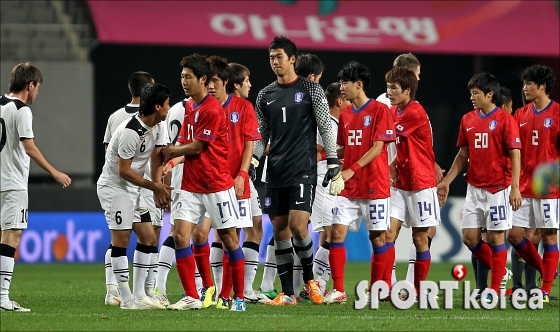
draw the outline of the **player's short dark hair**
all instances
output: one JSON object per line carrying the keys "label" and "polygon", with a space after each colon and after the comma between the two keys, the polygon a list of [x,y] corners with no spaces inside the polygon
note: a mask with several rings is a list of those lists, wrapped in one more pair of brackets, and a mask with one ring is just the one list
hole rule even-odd
{"label": "player's short dark hair", "polygon": [[212,55],[207,59],[209,63],[211,72],[213,77],[215,75],[219,78],[225,83],[230,80],[231,74],[231,70],[228,64],[227,59],[216,55]]}
{"label": "player's short dark hair", "polygon": [[507,88],[502,86],[501,88],[500,86],[500,97],[499,106],[501,107],[502,105],[510,103],[512,100],[512,92],[511,90]]}
{"label": "player's short dark hair", "polygon": [[152,84],[147,84],[142,90],[139,109],[139,114],[145,116],[149,116],[155,112],[155,106],[158,105],[162,106],[165,102],[170,96],[170,91],[165,85],[158,83]]}
{"label": "player's short dark hair", "polygon": [[324,65],[320,59],[316,55],[307,53],[309,54],[300,54],[297,58],[295,65],[295,71],[298,76],[307,77],[312,74],[316,76],[324,72]]}
{"label": "player's short dark hair", "polygon": [[493,92],[492,103],[499,104],[500,86],[499,82],[496,77],[486,72],[482,72],[477,74],[476,74],[469,80],[468,85],[469,90],[476,88],[480,89],[485,95],[490,92]]}
{"label": "player's short dark hair", "polygon": [[521,75],[522,82],[534,82],[539,88],[542,84],[546,84],[545,91],[549,96],[553,89],[555,82],[555,76],[553,71],[550,67],[543,65],[537,64],[529,67],[525,69]]}
{"label": "player's short dark hair", "polygon": [[370,77],[370,72],[368,68],[363,64],[356,61],[349,61],[343,68],[339,73],[337,77],[339,81],[349,81],[353,82],[362,81],[364,86],[364,90],[369,88],[371,80]]}
{"label": "player's short dark hair", "polygon": [[407,54],[402,54],[398,56],[397,57],[394,61],[393,63],[393,67],[401,66],[413,71],[415,71],[417,67],[420,67],[420,63],[418,59],[411,53],[405,53]]}
{"label": "player's short dark hair", "polygon": [[206,79],[205,86],[208,85],[212,76],[212,73],[210,69],[210,65],[205,56],[196,53],[185,57],[181,60],[180,65],[184,68],[189,68],[193,73],[197,79],[199,79],[206,75]]}
{"label": "player's short dark hair", "polygon": [[402,66],[398,66],[393,68],[388,72],[386,73],[385,78],[386,83],[396,83],[400,85],[403,91],[410,88],[410,95],[411,99],[415,99],[415,94],[417,90],[418,86],[418,81],[415,73],[411,70]]}
{"label": "player's short dark hair", "polygon": [[226,92],[229,94],[233,93],[233,92],[235,88],[234,84],[238,84],[242,85],[244,81],[246,76],[249,77],[250,73],[249,69],[245,66],[237,63],[229,63],[229,66],[231,71],[231,75],[229,80],[226,86]]}
{"label": "player's short dark hair", "polygon": [[336,100],[342,96],[342,92],[340,90],[340,84],[339,82],[335,82],[333,83],[332,83],[326,88],[325,93],[326,98],[328,102],[329,107],[331,108],[335,106]]}
{"label": "player's short dark hair", "polygon": [[298,53],[297,47],[294,42],[291,41],[291,40],[284,36],[276,36],[272,42],[271,42],[269,47],[269,51],[276,49],[283,49],[286,54],[290,58],[293,56],[297,57]]}
{"label": "player's short dark hair", "polygon": [[130,76],[128,82],[128,87],[132,97],[140,97],[143,89],[147,84],[151,84],[154,80],[153,76],[150,73],[142,71],[137,71]]}
{"label": "player's short dark hair", "polygon": [[40,70],[29,62],[24,62],[26,63],[21,63],[15,66],[12,71],[10,76],[9,89],[10,93],[16,93],[25,90],[30,83],[39,84],[43,84],[43,78]]}

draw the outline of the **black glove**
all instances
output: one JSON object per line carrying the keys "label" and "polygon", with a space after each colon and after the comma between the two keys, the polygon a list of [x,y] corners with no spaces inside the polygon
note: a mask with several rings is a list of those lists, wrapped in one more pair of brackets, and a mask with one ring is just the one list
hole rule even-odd
{"label": "black glove", "polygon": [[256,169],[259,165],[259,161],[257,157],[254,155],[253,155],[250,166],[248,174],[252,182],[253,180],[253,183],[256,179],[257,175]]}

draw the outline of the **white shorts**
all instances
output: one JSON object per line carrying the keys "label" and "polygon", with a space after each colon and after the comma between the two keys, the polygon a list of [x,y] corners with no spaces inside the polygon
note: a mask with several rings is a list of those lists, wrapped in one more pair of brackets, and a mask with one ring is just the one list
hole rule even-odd
{"label": "white shorts", "polygon": [[462,228],[485,228],[491,231],[502,231],[511,229],[512,221],[512,208],[509,202],[509,198],[511,186],[494,194],[484,189],[467,184],[467,192],[465,202],[462,213]]}
{"label": "white shorts", "polygon": [[110,230],[128,230],[132,229],[133,218],[135,220],[135,213],[138,214],[140,203],[140,191],[129,188],[125,189],[118,187],[113,187],[101,185],[97,185],[97,193]]}
{"label": "white shorts", "polygon": [[230,189],[214,193],[200,194],[202,193],[194,193],[182,190],[177,201],[173,203],[174,206],[170,216],[174,220],[183,220],[201,226],[204,224],[205,213],[207,212],[212,222],[212,228],[217,229],[225,229],[234,227],[238,227],[240,222],[238,206],[233,185]]}
{"label": "white shorts", "polygon": [[356,232],[359,230],[362,218],[363,216],[366,229],[370,231],[383,231],[389,229],[389,214],[390,198],[368,200],[370,199],[354,199],[341,196],[336,196],[335,206],[333,210],[333,224],[340,224],[348,226],[350,230]]}
{"label": "white shorts", "polygon": [[330,183],[326,188],[322,186],[323,177],[319,175],[316,189],[314,203],[313,203],[311,216],[310,218],[312,225],[312,230],[315,232],[320,232],[325,231],[323,227],[328,226],[332,226],[333,220],[333,209],[335,206],[335,202],[337,197],[329,194],[330,187]]}
{"label": "white shorts", "polygon": [[522,203],[519,209],[513,212],[513,226],[532,229],[541,228],[559,229],[559,204],[560,199],[556,198],[548,199],[533,198],[527,197],[522,197]]}
{"label": "white shorts", "polygon": [[255,217],[262,216],[262,211],[259,197],[258,192],[255,187],[253,183],[253,181],[249,180],[250,182],[250,187],[251,213],[251,217]]}
{"label": "white shorts", "polygon": [[9,190],[0,192],[0,201],[1,209],[0,216],[1,230],[22,229],[27,229],[28,221],[28,190]]}
{"label": "white shorts", "polygon": [[440,215],[436,189],[435,187],[425,189],[413,191],[408,191],[396,188],[392,188],[391,195],[391,211],[390,216],[403,222],[403,226],[407,227],[430,227],[440,225]]}
{"label": "white shorts", "polygon": [[236,228],[244,228],[253,227],[253,223],[251,213],[251,200],[252,199],[249,198],[245,199],[241,199],[237,201],[239,209],[238,208],[239,214],[239,224]]}
{"label": "white shorts", "polygon": [[154,228],[162,227],[163,223],[163,209],[156,207],[154,199],[153,192],[144,188],[141,188],[141,207],[146,206],[149,212],[151,219],[152,224]]}

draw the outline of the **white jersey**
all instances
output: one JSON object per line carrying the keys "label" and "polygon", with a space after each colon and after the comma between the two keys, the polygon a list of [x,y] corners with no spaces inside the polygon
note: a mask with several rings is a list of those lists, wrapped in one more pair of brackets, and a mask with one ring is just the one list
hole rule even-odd
{"label": "white jersey", "polygon": [[[186,97],[185,99],[177,103],[170,108],[166,119],[166,123],[170,141],[172,145],[177,145],[177,140],[182,127],[185,115],[185,106],[187,99]],[[172,171],[171,176],[171,186],[176,190],[180,190],[183,172],[183,163],[175,165]]]}
{"label": "white jersey", "polygon": [[[388,145],[387,149],[388,153],[388,163],[391,164],[391,163],[394,159],[396,155],[396,143],[391,141]],[[387,93],[382,94],[376,98],[376,101],[380,102],[384,104],[389,108],[393,107],[392,106],[389,99],[387,95]]]}
{"label": "white jersey", "polygon": [[26,153],[21,140],[25,138],[34,138],[32,127],[32,114],[30,108],[23,102],[17,98],[6,95],[0,98],[0,166],[1,172],[0,191],[15,190],[27,190],[30,164],[30,158]]}
{"label": "white jersey", "polygon": [[118,174],[118,158],[127,159],[133,159],[131,169],[139,175],[144,175],[145,169],[153,150],[157,146],[165,146],[169,143],[164,123],[159,123],[152,127],[148,127],[140,120],[138,115],[137,115],[119,125],[113,134],[105,155],[105,161],[102,173],[97,183],[99,185],[126,187],[127,186],[135,186],[129,183]]}
{"label": "white jersey", "polygon": [[[321,161],[317,163],[318,182],[318,185],[322,183],[324,177],[327,171],[327,161],[325,160],[321,160]],[[330,115],[331,124],[332,128],[332,131],[336,141],[338,130],[338,120],[334,116]],[[318,132],[317,139],[317,144],[321,146],[323,146],[323,142],[321,137],[319,133]]]}

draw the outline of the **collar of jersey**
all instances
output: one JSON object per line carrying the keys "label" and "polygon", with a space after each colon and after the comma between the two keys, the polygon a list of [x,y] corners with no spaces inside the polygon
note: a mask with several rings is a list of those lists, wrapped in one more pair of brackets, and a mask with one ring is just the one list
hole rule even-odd
{"label": "collar of jersey", "polygon": [[352,107],[352,111],[356,114],[357,114],[366,107],[368,106],[373,99],[371,98],[369,98],[369,100],[357,110],[355,108],[353,104],[351,105]]}
{"label": "collar of jersey", "polygon": [[125,105],[125,111],[130,114],[132,114],[138,112],[139,108],[139,104],[134,104],[128,103],[130,104]]}
{"label": "collar of jersey", "polygon": [[410,102],[414,101],[412,99],[410,100],[409,101],[402,110],[401,110],[397,108],[398,112],[398,115],[401,115],[402,113],[410,103]]}
{"label": "collar of jersey", "polygon": [[194,110],[200,106],[210,95],[211,94],[207,94],[201,101],[201,102],[197,104],[195,103],[193,103],[193,110]]}
{"label": "collar of jersey", "polygon": [[284,84],[278,83],[278,80],[277,82],[279,86],[284,87],[291,85],[295,83],[299,80],[299,76],[296,76],[296,79],[291,82]]}
{"label": "collar of jersey", "polygon": [[150,129],[153,128],[148,126],[140,119],[139,114],[137,114],[133,116],[138,120],[138,121],[141,125],[143,127],[146,129]]}
{"label": "collar of jersey", "polygon": [[492,111],[485,115],[480,111],[482,110],[478,110],[478,112],[479,116],[483,119],[488,117],[495,113],[499,107],[497,105]]}
{"label": "collar of jersey", "polygon": [[226,108],[230,102],[232,98],[232,95],[230,94],[228,94],[228,98],[227,99],[222,106],[224,108]]}
{"label": "collar of jersey", "polygon": [[545,111],[552,105],[554,101],[552,99],[549,104],[544,108],[541,110],[540,111],[536,110],[535,105],[536,104],[532,103],[532,109],[535,114],[539,114]]}

